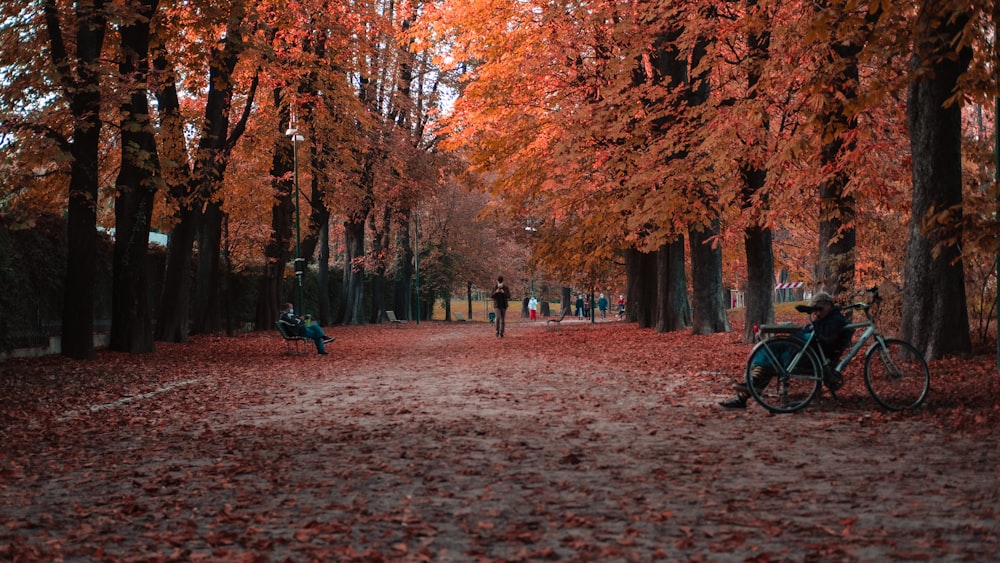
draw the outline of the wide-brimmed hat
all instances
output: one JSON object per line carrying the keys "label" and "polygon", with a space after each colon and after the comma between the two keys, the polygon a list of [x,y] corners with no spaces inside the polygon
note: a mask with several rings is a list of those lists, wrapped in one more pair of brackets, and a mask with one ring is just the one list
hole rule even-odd
{"label": "wide-brimmed hat", "polygon": [[828,293],[820,291],[814,294],[810,301],[810,306],[815,306],[823,302],[834,303],[832,296]]}

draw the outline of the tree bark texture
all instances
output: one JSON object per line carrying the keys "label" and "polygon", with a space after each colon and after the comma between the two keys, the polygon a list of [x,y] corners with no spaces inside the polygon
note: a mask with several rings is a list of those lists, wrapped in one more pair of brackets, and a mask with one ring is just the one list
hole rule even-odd
{"label": "tree bark texture", "polygon": [[748,273],[744,333],[743,338],[745,342],[751,342],[754,335],[753,326],[774,323],[774,265],[772,235],[770,229],[762,227],[751,227],[746,229],[744,241]]}
{"label": "tree bark texture", "polygon": [[[940,6],[925,1],[918,14],[912,66],[916,72],[908,89],[907,116],[912,151],[913,202],[904,272],[903,313],[902,336],[923,352],[928,360],[971,353],[971,345],[962,259],[960,249],[961,238],[960,223],[962,218],[961,109],[960,98],[950,104],[960,75],[968,69],[972,51],[966,47],[956,53],[953,47],[969,18],[961,13],[939,13]],[[933,213],[935,220],[927,221]]]}
{"label": "tree bark texture", "polygon": [[397,262],[394,293],[394,309],[398,318],[404,318],[411,321],[410,312],[412,308],[412,303],[414,268],[414,257],[410,230],[412,211],[406,213],[403,222],[404,228],[400,229],[399,238],[400,255]]}
{"label": "tree bark texture", "polygon": [[693,229],[689,230],[692,278],[692,319],[691,326],[693,334],[710,334],[730,331],[724,294],[722,271],[722,248],[717,244],[713,246],[711,239],[718,234],[718,219],[711,223],[711,228]]}
{"label": "tree bark texture", "polygon": [[330,231],[329,220],[320,227],[319,240],[319,250],[317,262],[317,271],[319,311],[319,317],[321,326],[327,326],[331,325],[333,321],[330,294],[330,277],[329,273],[330,257],[330,250],[329,239]]}
{"label": "tree bark texture", "polygon": [[656,255],[656,296],[657,312],[655,320],[655,327],[657,332],[669,332],[683,330],[688,326],[690,319],[690,311],[687,296],[687,279],[685,267],[685,245],[683,236],[674,242],[661,246]]}
{"label": "tree bark texture", "polygon": [[634,249],[628,249],[625,253],[626,260],[627,280],[627,308],[629,320],[637,322],[640,328],[654,328],[656,321],[657,277],[657,253],[642,252]]}
{"label": "tree bark texture", "polygon": [[344,279],[342,291],[342,313],[341,318],[342,324],[362,324],[365,320],[363,314],[364,280],[364,269],[365,247],[364,242],[366,213],[362,213],[350,217],[344,224],[345,244],[347,255],[345,260]]}

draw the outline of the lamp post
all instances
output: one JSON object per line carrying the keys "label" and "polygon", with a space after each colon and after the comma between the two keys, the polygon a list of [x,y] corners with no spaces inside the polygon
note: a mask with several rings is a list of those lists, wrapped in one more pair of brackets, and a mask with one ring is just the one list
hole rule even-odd
{"label": "lamp post", "polygon": [[304,260],[301,256],[301,239],[299,193],[299,181],[297,157],[297,143],[305,140],[304,137],[298,133],[296,118],[293,112],[291,117],[289,127],[286,132],[286,136],[290,137],[293,145],[293,172],[295,196],[295,255],[294,268],[297,281],[297,301],[295,307],[299,314],[302,315]]}

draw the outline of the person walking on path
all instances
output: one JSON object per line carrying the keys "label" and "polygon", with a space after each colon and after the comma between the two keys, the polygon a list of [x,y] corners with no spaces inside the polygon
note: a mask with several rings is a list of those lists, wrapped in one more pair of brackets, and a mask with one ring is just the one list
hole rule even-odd
{"label": "person walking on path", "polygon": [[598,308],[602,320],[606,320],[606,316],[609,302],[606,296],[602,292],[597,301]]}
{"label": "person walking on path", "polygon": [[318,324],[308,322],[302,317],[295,315],[292,303],[286,303],[280,316],[279,321],[288,325],[289,332],[294,335],[313,340],[319,355],[326,355],[325,344],[333,342],[336,338],[326,336]]}
{"label": "person walking on path", "polygon": [[529,317],[531,321],[537,320],[538,301],[536,297],[532,296],[529,301],[528,305],[529,313]]}
{"label": "person walking on path", "polygon": [[505,317],[511,295],[509,288],[504,283],[503,276],[499,276],[492,293],[496,320],[495,328],[497,337],[504,337],[505,325]]}

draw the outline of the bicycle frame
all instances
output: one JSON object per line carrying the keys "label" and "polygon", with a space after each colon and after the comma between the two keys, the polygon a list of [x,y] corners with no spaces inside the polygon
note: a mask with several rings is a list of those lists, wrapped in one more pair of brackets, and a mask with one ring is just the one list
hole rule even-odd
{"label": "bicycle frame", "polygon": [[857,341],[837,364],[834,368],[835,372],[842,373],[854,358],[873,336],[875,336],[877,331],[873,320],[869,320],[857,323],[851,323],[845,326],[844,330],[854,330],[862,328],[865,329]]}
{"label": "bicycle frame", "polygon": [[[881,339],[877,332],[874,321],[868,319],[861,322],[847,324],[843,330],[851,330],[864,329],[861,335],[839,362],[834,367],[835,373],[842,373],[850,363],[873,338],[877,340],[870,345],[869,350],[877,345]],[[803,356],[810,351],[816,356],[819,364],[824,367],[829,361],[821,346],[811,346],[815,338],[815,332],[809,331],[803,342],[803,348],[788,364],[788,371],[794,370],[802,360]],[[767,359],[774,365],[779,366],[782,371],[786,370],[773,351],[768,345],[763,348]]]}

